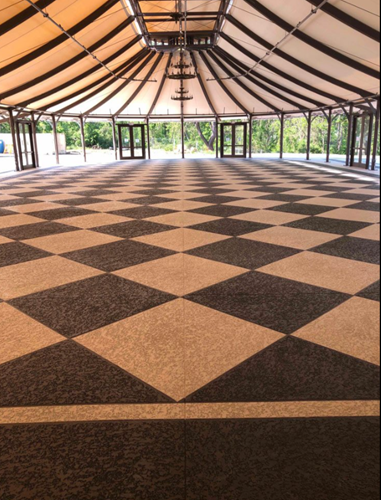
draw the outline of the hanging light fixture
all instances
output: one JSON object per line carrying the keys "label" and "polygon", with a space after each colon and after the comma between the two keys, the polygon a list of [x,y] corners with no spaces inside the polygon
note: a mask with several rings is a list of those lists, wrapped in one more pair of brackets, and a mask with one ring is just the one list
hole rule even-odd
{"label": "hanging light fixture", "polygon": [[180,49],[180,56],[178,61],[171,64],[168,70],[167,75],[168,79],[182,81],[187,80],[191,80],[197,78],[197,72],[192,63],[185,60],[185,53],[184,49]]}
{"label": "hanging light fixture", "polygon": [[178,101],[183,102],[190,101],[194,99],[193,95],[191,95],[189,91],[185,89],[184,85],[184,81],[182,79],[181,84],[180,89],[179,89],[175,91],[175,95],[172,95],[171,99],[174,101]]}

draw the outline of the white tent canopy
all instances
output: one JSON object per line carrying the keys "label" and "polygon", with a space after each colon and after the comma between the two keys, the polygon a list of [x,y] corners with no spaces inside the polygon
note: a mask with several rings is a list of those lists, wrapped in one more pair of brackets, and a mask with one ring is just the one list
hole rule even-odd
{"label": "white tent canopy", "polygon": [[[182,116],[269,115],[282,112],[301,112],[339,105],[351,101],[372,99],[379,93],[379,28],[380,6],[377,0],[332,0],[324,2],[319,0],[217,0],[158,1],[152,0],[21,0],[2,0],[0,10],[0,104],[9,107],[18,107],[45,113],[91,116],[140,116],[145,117]],[[185,85],[194,98],[183,105],[171,99],[178,83],[166,77],[167,65],[179,49],[176,41],[180,35],[180,25],[186,33],[187,58],[193,59],[199,76]]]}

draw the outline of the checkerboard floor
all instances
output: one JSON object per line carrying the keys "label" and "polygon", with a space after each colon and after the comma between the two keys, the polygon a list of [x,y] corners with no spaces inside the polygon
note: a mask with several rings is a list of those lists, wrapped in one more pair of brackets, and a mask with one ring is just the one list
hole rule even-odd
{"label": "checkerboard floor", "polygon": [[266,500],[372,500],[377,498],[374,461],[379,392],[379,269],[380,243],[379,186],[378,180],[338,170],[315,169],[287,163],[243,161],[190,161],[125,163],[39,171],[0,181],[0,438],[5,445],[0,453],[0,494],[1,499],[76,500],[178,500]]}

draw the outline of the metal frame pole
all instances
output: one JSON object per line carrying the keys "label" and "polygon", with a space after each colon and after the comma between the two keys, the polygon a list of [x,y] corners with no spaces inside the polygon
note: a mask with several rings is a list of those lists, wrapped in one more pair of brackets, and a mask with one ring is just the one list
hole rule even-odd
{"label": "metal frame pole", "polygon": [[381,103],[380,98],[378,98],[377,103],[377,110],[375,118],[374,137],[373,151],[371,167],[372,171],[376,170],[377,159],[377,155],[380,138],[379,131],[380,133],[380,115]]}
{"label": "metal frame pole", "polygon": [[112,121],[111,123],[112,127],[113,143],[115,158],[116,161],[118,161],[118,146],[116,130],[116,121],[115,117],[112,117]]}
{"label": "metal frame pole", "polygon": [[253,154],[253,118],[254,117],[250,116],[249,129],[249,158],[252,159]]}
{"label": "metal frame pole", "polygon": [[331,147],[332,127],[332,114],[333,112],[331,107],[329,110],[328,123],[328,127],[327,146],[327,151],[326,162],[329,163],[330,163],[330,153]]}
{"label": "metal frame pole", "polygon": [[38,150],[37,137],[37,126],[38,120],[35,120],[35,114],[31,112],[32,124],[32,134],[34,146],[34,159],[35,167],[38,168],[40,167]]}
{"label": "metal frame pole", "polygon": [[311,158],[311,149],[312,129],[312,113],[313,112],[309,111],[307,120],[308,122],[307,141],[307,160],[308,162]]}
{"label": "metal frame pole", "polygon": [[146,121],[147,133],[147,143],[148,159],[151,160],[151,148],[150,131],[150,121],[148,117]]}
{"label": "metal frame pole", "polygon": [[81,116],[80,119],[81,138],[83,153],[83,157],[85,164],[87,161],[86,142],[85,139],[85,124],[83,116]]}
{"label": "metal frame pole", "polygon": [[351,104],[350,107],[348,119],[348,132],[347,145],[346,164],[349,168],[351,161],[352,141],[353,117],[353,104]]}
{"label": "metal frame pole", "polygon": [[280,119],[281,123],[280,142],[280,159],[283,159],[284,155],[284,133],[285,119],[285,115],[286,114],[282,113]]}
{"label": "metal frame pole", "polygon": [[56,162],[58,166],[60,164],[59,151],[59,144],[57,128],[57,122],[56,117],[54,114],[52,117],[53,130],[54,140],[55,150]]}
{"label": "metal frame pole", "polygon": [[9,113],[9,118],[11,130],[13,146],[15,161],[16,171],[21,171],[21,166],[19,156],[19,151],[17,141],[17,133],[13,111],[10,107],[8,111]]}

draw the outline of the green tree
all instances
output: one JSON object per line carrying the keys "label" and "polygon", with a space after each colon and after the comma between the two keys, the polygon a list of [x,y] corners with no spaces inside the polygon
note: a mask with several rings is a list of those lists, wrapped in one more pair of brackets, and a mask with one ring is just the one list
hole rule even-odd
{"label": "green tree", "polygon": [[0,123],[0,133],[11,133],[11,131],[9,123],[5,122],[4,123]]}

